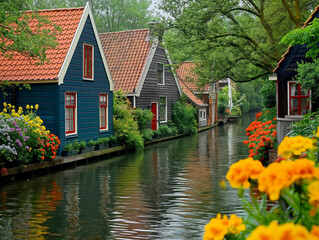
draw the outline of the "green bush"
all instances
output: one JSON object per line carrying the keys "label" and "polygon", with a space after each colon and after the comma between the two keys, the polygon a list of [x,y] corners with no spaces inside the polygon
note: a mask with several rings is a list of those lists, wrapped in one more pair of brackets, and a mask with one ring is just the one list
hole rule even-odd
{"label": "green bush", "polygon": [[144,141],[150,141],[152,138],[154,134],[154,131],[150,129],[144,129],[140,132],[142,132],[142,134]]}
{"label": "green bush", "polygon": [[132,112],[134,120],[137,121],[138,127],[141,132],[143,129],[147,129],[151,123],[151,121],[153,117],[153,113],[149,110],[146,109],[144,110],[140,108],[136,108],[135,110],[134,108]]}
{"label": "green bush", "polygon": [[196,133],[197,131],[197,125],[196,116],[197,112],[195,108],[191,105],[187,103],[184,101],[180,100],[174,104],[172,112],[173,122],[178,131],[178,133],[187,134]]}
{"label": "green bush", "polygon": [[117,139],[118,143],[125,145],[129,148],[139,148],[144,147],[144,143],[143,138],[141,133],[138,129],[138,124],[135,120],[133,116],[133,111],[128,100],[124,95],[122,91],[116,91],[113,98],[114,104],[113,106],[114,110],[113,116],[114,118],[113,122],[114,126],[114,133]]}
{"label": "green bush", "polygon": [[260,91],[262,97],[262,101],[265,108],[272,108],[276,106],[276,83],[273,81],[267,80],[265,81],[264,81],[262,89]]}

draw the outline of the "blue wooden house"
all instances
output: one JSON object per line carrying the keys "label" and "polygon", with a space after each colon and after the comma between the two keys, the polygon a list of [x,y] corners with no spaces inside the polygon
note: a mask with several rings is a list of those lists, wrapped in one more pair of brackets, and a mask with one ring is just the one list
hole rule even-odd
{"label": "blue wooden house", "polygon": [[16,106],[39,105],[38,115],[42,118],[47,129],[59,137],[61,141],[60,151],[67,142],[75,140],[84,141],[110,136],[113,132],[113,85],[97,30],[89,4],[85,7],[79,8],[58,9],[38,11],[39,15],[48,17],[50,21],[60,26],[62,30],[57,36],[58,47],[47,51],[48,62],[43,65],[37,65],[31,62],[29,58],[16,53],[11,60],[0,54],[0,83],[6,82],[19,84],[26,83],[30,84],[32,90],[14,88],[9,90],[7,100]]}
{"label": "blue wooden house", "polygon": [[[271,80],[276,81],[277,85],[277,139],[279,144],[289,132],[292,124],[303,119],[303,115],[304,115],[314,110],[318,109],[318,102],[314,101],[316,99],[311,99],[311,91],[307,91],[301,88],[301,85],[294,80],[294,76],[296,75],[297,63],[304,62],[309,62],[313,61],[305,56],[308,50],[306,45],[298,45],[294,46],[290,46],[279,62],[274,70],[274,74],[268,78]],[[304,27],[313,21],[313,19],[319,17],[319,6],[318,5],[304,25]]]}

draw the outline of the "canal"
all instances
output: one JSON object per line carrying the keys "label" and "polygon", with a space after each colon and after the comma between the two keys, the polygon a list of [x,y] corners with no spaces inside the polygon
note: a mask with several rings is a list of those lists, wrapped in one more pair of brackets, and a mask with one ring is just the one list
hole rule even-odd
{"label": "canal", "polygon": [[205,131],[193,136],[189,136],[170,141],[147,146],[144,150],[85,165],[83,165],[22,181],[13,182],[0,187],[0,239],[104,239],[109,240],[118,239],[169,240],[202,239],[205,224],[218,213],[244,215],[237,195],[237,191],[228,187],[226,192],[219,187],[219,181],[224,178],[230,165],[240,159],[247,157],[248,150],[241,142],[246,139],[245,129],[254,119],[254,115],[247,115],[237,122],[224,125]]}

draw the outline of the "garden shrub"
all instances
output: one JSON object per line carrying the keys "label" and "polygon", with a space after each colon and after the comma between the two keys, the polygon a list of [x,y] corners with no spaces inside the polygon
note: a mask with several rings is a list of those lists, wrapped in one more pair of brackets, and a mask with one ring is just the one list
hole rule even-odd
{"label": "garden shrub", "polygon": [[39,105],[33,106],[26,105],[25,114],[20,106],[16,112],[15,107],[10,104],[4,103],[3,111],[0,114],[0,159],[4,159],[6,162],[10,162],[14,165],[20,165],[35,161],[51,160],[55,158],[60,142],[59,138],[48,131],[45,127],[41,118],[36,115],[36,113]]}
{"label": "garden shrub", "polygon": [[114,93],[114,97],[113,99],[114,103],[113,108],[114,110],[113,115],[114,133],[117,139],[120,144],[125,144],[129,148],[137,148],[144,147],[144,143],[142,135],[139,129],[137,121],[135,121],[133,114],[133,110],[130,105],[129,100],[125,97],[123,92],[119,90]]}
{"label": "garden shrub", "polygon": [[150,129],[144,129],[140,132],[142,132],[142,134],[144,141],[150,141],[152,138],[154,134],[154,131]]}
{"label": "garden shrub", "polygon": [[137,121],[138,127],[141,132],[143,129],[147,129],[150,126],[152,118],[153,118],[153,114],[150,110],[144,109],[144,110],[140,108],[136,108],[135,110],[134,108],[132,112],[134,120]]}
{"label": "garden shrub", "polygon": [[180,100],[174,104],[172,112],[172,118],[174,125],[178,130],[179,133],[184,134],[192,134],[197,133],[197,127],[196,114],[197,112],[195,108],[191,105],[182,100]]}

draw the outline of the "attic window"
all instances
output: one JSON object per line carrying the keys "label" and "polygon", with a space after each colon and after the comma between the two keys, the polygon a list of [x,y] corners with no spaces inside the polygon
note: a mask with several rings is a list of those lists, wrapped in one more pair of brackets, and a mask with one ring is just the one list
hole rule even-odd
{"label": "attic window", "polygon": [[163,63],[157,63],[157,83],[163,85],[165,84],[164,79],[165,75],[164,77],[165,73],[164,75],[165,68]]}
{"label": "attic window", "polygon": [[91,45],[84,44],[83,47],[83,78],[85,79],[92,80],[93,78],[93,46]]}
{"label": "attic window", "polygon": [[310,91],[306,91],[302,89],[301,88],[300,84],[296,84],[295,82],[289,82],[289,115],[303,115],[307,113],[310,108]]}

